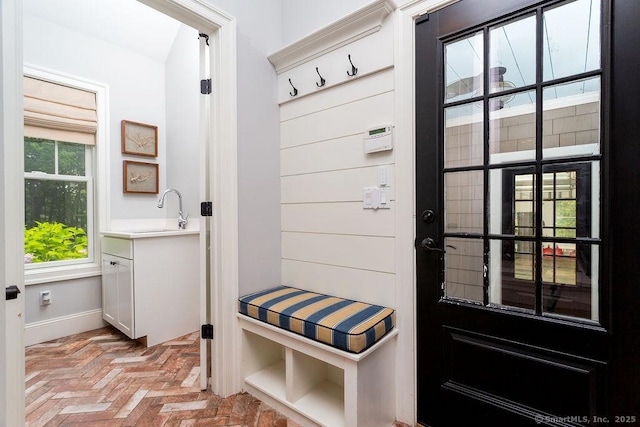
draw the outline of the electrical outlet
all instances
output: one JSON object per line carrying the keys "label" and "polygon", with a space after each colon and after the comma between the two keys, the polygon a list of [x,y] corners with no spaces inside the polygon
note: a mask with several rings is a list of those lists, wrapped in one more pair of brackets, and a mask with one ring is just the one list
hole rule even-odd
{"label": "electrical outlet", "polygon": [[42,291],[39,293],[40,297],[40,305],[42,306],[46,305],[50,305],[52,301],[51,300],[51,291],[47,290],[48,291]]}

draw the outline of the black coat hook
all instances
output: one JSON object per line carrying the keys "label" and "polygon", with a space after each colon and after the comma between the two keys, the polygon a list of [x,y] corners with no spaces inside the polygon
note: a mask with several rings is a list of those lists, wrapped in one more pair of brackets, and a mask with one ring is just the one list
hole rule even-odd
{"label": "black coat hook", "polygon": [[352,60],[351,62],[351,57],[349,53],[348,58],[352,68],[351,71],[352,72],[347,71],[347,75],[352,77],[357,75],[358,69],[354,66]]}
{"label": "black coat hook", "polygon": [[289,82],[293,89],[293,92],[290,92],[290,96],[294,97],[297,96],[298,92],[298,91],[293,85],[291,81],[291,79],[289,79]]}
{"label": "black coat hook", "polygon": [[320,75],[318,67],[316,67],[316,71],[321,80],[320,79],[320,83],[316,82],[317,87],[322,87],[326,84],[326,80]]}

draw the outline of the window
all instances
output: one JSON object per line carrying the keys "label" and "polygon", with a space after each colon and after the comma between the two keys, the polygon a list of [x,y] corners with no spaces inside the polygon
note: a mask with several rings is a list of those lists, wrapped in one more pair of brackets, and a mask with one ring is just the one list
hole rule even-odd
{"label": "window", "polygon": [[90,241],[93,229],[92,206],[92,191],[93,183],[91,175],[92,147],[85,145],[37,138],[25,137],[24,149],[25,165],[25,264],[36,264],[75,260],[92,262]]}
{"label": "window", "polygon": [[97,122],[95,93],[35,78],[24,77],[24,108],[25,126],[24,130],[25,242],[25,269],[32,269],[94,262],[94,157]]}

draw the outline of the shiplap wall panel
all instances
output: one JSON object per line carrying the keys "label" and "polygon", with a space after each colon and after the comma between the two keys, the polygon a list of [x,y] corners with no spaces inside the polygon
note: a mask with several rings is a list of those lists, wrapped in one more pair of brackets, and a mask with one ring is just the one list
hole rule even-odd
{"label": "shiplap wall panel", "polygon": [[294,118],[310,114],[369,97],[378,94],[393,91],[394,87],[394,79],[393,68],[386,68],[363,77],[355,79],[347,84],[345,84],[320,91],[312,96],[305,97],[290,103],[283,104],[280,108],[280,121],[285,122]]}
{"label": "shiplap wall panel", "polygon": [[[364,153],[364,133],[371,128],[394,124],[395,80],[392,46],[387,43],[392,37],[393,25],[385,25],[380,34],[368,36],[279,74],[281,150],[281,210],[282,284],[371,303],[395,307],[396,284],[395,267],[395,155],[393,150],[368,154]],[[388,169],[387,191],[390,209],[379,210],[363,209],[363,188],[378,186],[378,174],[382,165]],[[346,53],[350,53],[360,72],[356,78],[337,78],[336,70],[346,74]],[[327,80],[327,87],[315,88],[316,65]],[[299,97],[289,97],[289,78],[299,85]]]}
{"label": "shiplap wall panel", "polygon": [[282,232],[282,259],[304,261],[390,273],[394,272],[395,255],[394,238],[363,236],[310,233]]}
{"label": "shiplap wall panel", "polygon": [[[346,202],[363,201],[363,188],[376,186],[378,181],[378,166],[369,167],[299,175],[281,177],[281,200],[282,204],[291,203],[336,202]],[[389,183],[388,196],[390,200],[395,200],[394,195],[393,180],[394,166],[389,164]]]}
{"label": "shiplap wall panel", "polygon": [[395,226],[393,213],[394,205],[392,201],[390,209],[364,210],[361,202],[351,202],[347,203],[319,203],[283,204],[281,210],[281,225],[282,231],[356,235],[395,237]]}
{"label": "shiplap wall panel", "polygon": [[392,124],[394,115],[394,99],[393,92],[387,92],[345,104],[338,105],[332,108],[323,110],[281,123],[281,148],[290,147],[352,135],[362,134],[367,129],[378,126]]}
{"label": "shiplap wall panel", "polygon": [[282,284],[302,288],[314,292],[325,293],[331,295],[338,295],[342,297],[385,306],[394,306],[395,294],[395,274],[322,264],[284,259],[282,263]]}
{"label": "shiplap wall panel", "polygon": [[287,148],[281,150],[281,176],[285,176],[308,173],[364,167],[394,163],[393,151],[386,151],[368,154],[364,153],[364,140],[362,134],[358,134],[326,141]]}

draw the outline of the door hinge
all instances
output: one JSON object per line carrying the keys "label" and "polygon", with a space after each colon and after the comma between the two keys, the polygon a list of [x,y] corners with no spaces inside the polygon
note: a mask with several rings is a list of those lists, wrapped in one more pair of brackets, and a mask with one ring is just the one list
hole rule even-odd
{"label": "door hinge", "polygon": [[209,46],[209,35],[208,35],[204,33],[199,33],[199,38],[205,38],[206,45]]}
{"label": "door hinge", "polygon": [[211,324],[205,324],[201,326],[201,338],[204,339],[213,339],[214,332],[213,331],[213,325]]}
{"label": "door hinge", "polygon": [[212,202],[208,201],[206,202],[201,202],[201,216],[212,216],[213,211],[212,208]]}
{"label": "door hinge", "polygon": [[212,84],[211,79],[204,79],[200,81],[201,87],[201,94],[211,94],[212,92]]}

